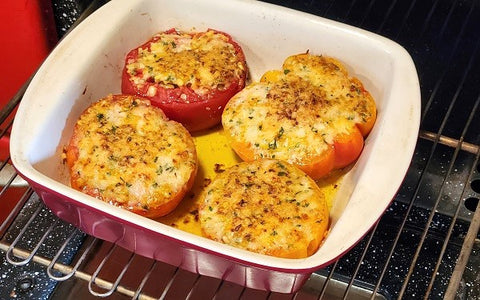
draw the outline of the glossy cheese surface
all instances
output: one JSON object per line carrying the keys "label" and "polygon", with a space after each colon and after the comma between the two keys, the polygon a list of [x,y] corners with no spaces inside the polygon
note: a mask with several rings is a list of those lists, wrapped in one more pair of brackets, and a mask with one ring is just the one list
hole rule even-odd
{"label": "glossy cheese surface", "polygon": [[288,161],[292,163],[300,163],[307,155],[321,154],[328,146],[328,142],[333,140],[336,131],[342,130],[342,127],[330,127],[320,118],[322,107],[325,101],[324,93],[320,90],[310,86],[307,82],[294,75],[286,75],[281,81],[273,83],[260,82],[249,85],[229,102],[223,114],[223,124],[227,131],[237,140],[244,141],[252,146],[257,158],[273,158]]}
{"label": "glossy cheese surface", "polygon": [[363,137],[370,131],[376,116],[376,109],[374,100],[357,79],[349,77],[345,67],[335,59],[306,54],[292,56],[286,59],[281,70],[267,71],[260,81],[251,84],[232,98],[227,105],[222,116],[222,124],[235,143],[246,145],[255,158],[272,158],[286,161],[298,165],[309,164],[311,160],[320,157],[333,147],[339,136],[348,136],[355,130],[360,130]]}
{"label": "glossy cheese surface", "polygon": [[289,164],[275,160],[269,160],[265,159],[235,164],[216,176],[214,180],[205,189],[199,209],[199,218],[203,233],[208,237],[220,242],[259,253],[281,257],[297,258],[309,256],[317,250],[326,232],[329,222],[327,203],[324,195],[313,180],[297,168]]}
{"label": "glossy cheese surface", "polygon": [[148,212],[172,201],[179,201],[192,185],[198,165],[195,146],[189,133],[181,124],[167,119],[161,110],[151,105],[149,101],[135,96],[115,96],[111,95],[91,105],[81,116],[75,125],[74,132],[66,152],[71,175],[71,183],[73,187],[107,202],[150,216]]}
{"label": "glossy cheese surface", "polygon": [[[232,83],[244,79],[246,68],[243,56],[239,56],[236,49],[227,35],[212,30],[199,33],[189,33],[173,31],[156,34],[147,45],[139,47],[137,58],[128,60],[126,65],[126,69],[131,79],[136,85],[141,86],[148,82],[156,83],[165,88],[189,87],[197,94],[202,95],[216,89],[222,90]],[[147,96],[156,96],[156,86],[150,86]]]}

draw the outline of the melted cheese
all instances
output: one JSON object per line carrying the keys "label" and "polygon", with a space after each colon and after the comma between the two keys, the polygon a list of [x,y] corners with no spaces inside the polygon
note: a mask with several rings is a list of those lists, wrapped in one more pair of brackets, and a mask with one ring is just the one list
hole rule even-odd
{"label": "melted cheese", "polygon": [[[226,35],[210,30],[203,33],[192,34],[179,32],[171,33],[162,33],[155,35],[148,47],[138,47],[138,58],[127,62],[127,71],[135,85],[142,86],[148,81],[152,81],[165,88],[190,87],[199,95],[205,94],[214,89],[224,90],[233,82],[244,76],[246,69],[245,62],[238,56],[235,48]],[[148,96],[155,96],[157,90],[151,86],[148,91]]]}
{"label": "melted cheese", "polygon": [[323,113],[328,113],[328,118],[340,120],[340,124],[345,120],[352,124],[359,124],[370,118],[375,111],[375,104],[373,99],[369,93],[365,91],[363,85],[358,79],[350,77],[344,65],[334,58],[322,56],[306,54],[288,56],[283,65],[283,73],[292,73],[311,83],[313,86],[321,88],[325,93],[325,97],[333,104]]}
{"label": "melted cheese", "polygon": [[199,211],[200,221],[202,229],[206,236],[218,241],[237,247],[264,254],[285,257],[304,257],[316,251],[320,242],[323,237],[328,226],[328,212],[325,197],[313,180],[294,166],[275,160],[257,160],[249,163],[245,162],[234,165],[218,175],[206,189]]}
{"label": "melted cheese", "polygon": [[290,57],[285,61],[282,72],[267,73],[264,77],[268,79],[251,84],[232,98],[227,105],[222,116],[222,123],[225,129],[235,141],[248,143],[258,158],[273,158],[283,160],[295,164],[301,164],[313,156],[318,156],[334,143],[336,137],[344,133],[348,133],[355,125],[363,122],[375,113],[375,104],[369,94],[365,92],[359,81],[350,78],[340,63],[318,56],[305,54]]}
{"label": "melted cheese", "polygon": [[312,155],[319,155],[328,147],[328,143],[336,133],[334,128],[328,126],[328,116],[322,114],[325,98],[321,90],[310,87],[309,83],[293,75],[286,75],[283,80],[273,83],[258,82],[246,87],[243,91],[233,97],[225,108],[222,121],[223,125],[235,140],[244,141],[252,145],[257,157],[268,157],[296,163],[300,163],[305,156]]}
{"label": "melted cheese", "polygon": [[109,96],[91,105],[81,116],[77,122],[70,146],[78,149],[78,156],[71,169],[72,178],[80,189],[105,201],[130,208],[139,207],[147,209],[169,201],[183,189],[190,178],[196,172],[197,164],[196,153],[192,138],[183,126],[173,121],[168,121],[161,110],[150,105],[148,100],[139,99],[133,96]]}

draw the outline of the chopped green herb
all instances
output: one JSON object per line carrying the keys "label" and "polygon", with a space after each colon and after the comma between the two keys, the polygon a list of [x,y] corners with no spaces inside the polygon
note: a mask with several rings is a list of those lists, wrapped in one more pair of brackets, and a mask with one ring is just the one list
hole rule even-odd
{"label": "chopped green herb", "polygon": [[104,119],[104,114],[100,113],[98,113],[97,116],[97,120],[100,121],[103,119]]}
{"label": "chopped green herb", "polygon": [[281,127],[277,135],[277,138],[280,138],[284,133],[284,129],[285,128]]}
{"label": "chopped green herb", "polygon": [[277,141],[275,137],[274,140],[268,144],[268,148],[271,149],[276,149],[277,147]]}
{"label": "chopped green herb", "polygon": [[163,167],[161,166],[160,165],[156,171],[156,174],[159,175],[163,173]]}

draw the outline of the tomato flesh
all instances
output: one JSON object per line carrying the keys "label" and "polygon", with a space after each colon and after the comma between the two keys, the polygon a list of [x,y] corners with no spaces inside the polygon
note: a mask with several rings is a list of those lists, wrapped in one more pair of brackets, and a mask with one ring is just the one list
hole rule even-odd
{"label": "tomato flesh", "polygon": [[[151,44],[158,40],[158,36],[153,38],[141,46],[132,50],[127,54],[122,75],[122,94],[135,94],[149,99],[153,105],[160,107],[169,118],[181,123],[191,132],[199,131],[210,128],[220,123],[222,113],[225,106],[230,98],[245,87],[247,71],[245,56],[241,48],[228,34],[216,30],[208,29],[216,34],[221,34],[227,37],[228,41],[233,47],[235,51],[235,55],[242,64],[243,71],[240,76],[231,79],[228,85],[210,89],[202,94],[198,93],[188,85],[170,87],[166,87],[159,82],[151,79],[140,85],[135,83],[127,69],[127,63],[137,60],[139,53],[139,49],[150,49]],[[164,32],[171,34],[176,34],[176,29],[171,29]],[[192,37],[196,33],[190,33]],[[155,91],[152,96],[152,90]],[[138,74],[141,74],[140,69]]]}

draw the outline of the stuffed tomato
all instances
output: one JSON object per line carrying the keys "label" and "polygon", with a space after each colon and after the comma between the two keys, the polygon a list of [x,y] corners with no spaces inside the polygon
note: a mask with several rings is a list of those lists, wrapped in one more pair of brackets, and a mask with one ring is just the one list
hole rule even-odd
{"label": "stuffed tomato", "polygon": [[228,34],[212,29],[202,32],[184,32],[173,29],[157,34],[144,44],[130,51],[126,56],[122,79],[122,94],[135,94],[149,99],[155,105],[161,108],[169,118],[181,123],[191,132],[209,128],[220,123],[221,115],[226,104],[232,96],[244,88],[247,76],[247,67],[244,53],[239,45]]}

